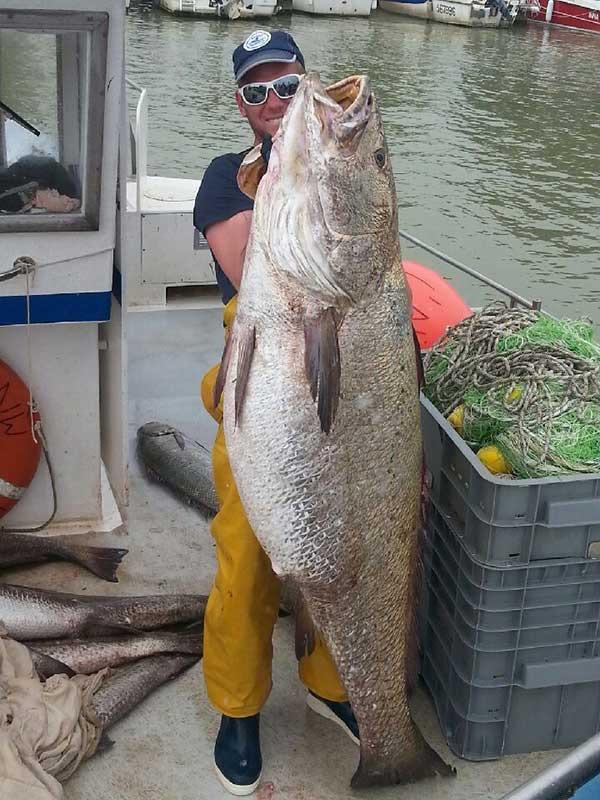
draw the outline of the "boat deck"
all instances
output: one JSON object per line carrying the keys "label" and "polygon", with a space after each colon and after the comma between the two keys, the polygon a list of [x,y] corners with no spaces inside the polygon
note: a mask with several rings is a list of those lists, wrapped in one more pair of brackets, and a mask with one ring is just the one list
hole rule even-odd
{"label": "boat deck", "polygon": [[[208,592],[214,570],[214,553],[208,525],[196,511],[179,503],[167,490],[146,481],[135,458],[135,436],[138,426],[153,419],[169,422],[198,440],[210,444],[216,426],[199,404],[199,380],[204,370],[219,360],[222,343],[220,311],[135,312],[128,317],[131,464],[129,534],[95,534],[97,544],[117,543],[131,550],[120,570],[120,584],[108,584],[71,564],[44,565],[31,569],[13,570],[2,577],[9,582],[90,594],[139,594],[169,592]],[[159,690],[110,731],[115,747],[89,761],[65,784],[65,800],[217,800],[229,797],[215,780],[212,764],[212,751],[219,719],[206,697],[200,665]],[[274,687],[261,719],[265,782],[257,797],[261,800],[344,800],[358,796],[348,786],[357,762],[358,750],[341,731],[306,708],[305,692],[297,677],[291,620],[282,618],[277,625],[274,640]],[[504,794],[559,757],[557,752],[507,758],[499,762],[471,763],[455,758],[445,747],[430,700],[422,688],[415,696],[414,715],[425,736],[457,769],[458,777],[362,793],[383,800],[499,800]]]}

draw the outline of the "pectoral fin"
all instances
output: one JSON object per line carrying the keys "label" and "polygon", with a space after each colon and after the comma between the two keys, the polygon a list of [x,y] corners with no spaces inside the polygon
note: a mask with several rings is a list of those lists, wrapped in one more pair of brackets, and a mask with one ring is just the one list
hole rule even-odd
{"label": "pectoral fin", "polygon": [[322,431],[328,434],[335,418],[339,402],[341,375],[341,368],[337,328],[336,314],[333,308],[328,308],[315,318],[305,320],[305,371],[309,384],[312,398],[318,402],[318,414]]}
{"label": "pectoral fin", "polygon": [[246,389],[254,352],[256,335],[254,326],[245,326],[236,324],[228,336],[220,366],[214,386],[213,405],[217,407],[222,395],[234,350],[237,350],[237,360],[235,372],[235,424],[237,425],[241,415]]}
{"label": "pectoral fin", "polygon": [[254,326],[243,328],[238,332],[238,354],[236,374],[235,397],[235,424],[237,425],[242,412],[246,389],[255,348],[256,335]]}
{"label": "pectoral fin", "polygon": [[217,408],[219,404],[224,388],[229,367],[233,346],[233,332],[230,332],[227,337],[222,358],[220,364],[213,391],[213,408]]}

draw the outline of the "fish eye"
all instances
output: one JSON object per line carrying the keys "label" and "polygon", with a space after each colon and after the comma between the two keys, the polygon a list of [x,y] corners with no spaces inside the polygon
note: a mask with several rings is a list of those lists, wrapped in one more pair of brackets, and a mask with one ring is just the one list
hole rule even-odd
{"label": "fish eye", "polygon": [[383,168],[386,163],[386,154],[383,148],[376,151],[374,155],[375,161],[379,168]]}

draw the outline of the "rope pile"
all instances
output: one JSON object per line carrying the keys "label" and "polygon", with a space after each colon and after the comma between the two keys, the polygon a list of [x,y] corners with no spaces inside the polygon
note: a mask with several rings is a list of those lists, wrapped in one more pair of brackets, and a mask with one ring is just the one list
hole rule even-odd
{"label": "rope pile", "polygon": [[592,324],[584,321],[558,320],[538,311],[508,307],[502,302],[495,302],[451,329],[425,358],[425,393],[444,415],[460,420],[455,426],[473,449],[492,446],[498,449],[513,476],[523,478],[545,477],[573,472],[586,473],[600,472],[600,345],[594,341]]}

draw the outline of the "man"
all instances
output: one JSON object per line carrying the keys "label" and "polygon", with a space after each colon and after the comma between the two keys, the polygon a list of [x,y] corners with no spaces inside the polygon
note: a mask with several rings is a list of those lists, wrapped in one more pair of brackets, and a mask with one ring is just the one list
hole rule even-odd
{"label": "man", "polygon": [[[222,405],[215,409],[211,400],[218,365],[206,374],[201,385],[204,406],[220,424],[213,450],[213,467],[220,508],[211,528],[216,541],[217,573],[206,609],[203,667],[209,700],[223,714],[215,748],[215,765],[219,779],[226,789],[237,796],[252,794],[259,784],[262,767],[259,736],[259,714],[271,690],[272,633],[278,614],[280,588],[269,561],[255,537],[245,515],[229,465],[222,424]],[[196,199],[193,223],[207,239],[215,261],[217,281],[225,304],[224,323],[227,330],[235,315],[236,294],[240,284],[252,217],[253,202],[237,187],[237,173],[246,151],[219,156],[208,166]],[[248,121],[254,136],[254,145],[268,142],[277,130],[304,71],[304,57],[290,34],[278,31],[255,31],[233,53],[237,109]],[[299,675],[308,690],[307,703],[312,709],[337,723],[358,743],[358,728],[336,669],[321,639],[313,652],[299,661]]]}

